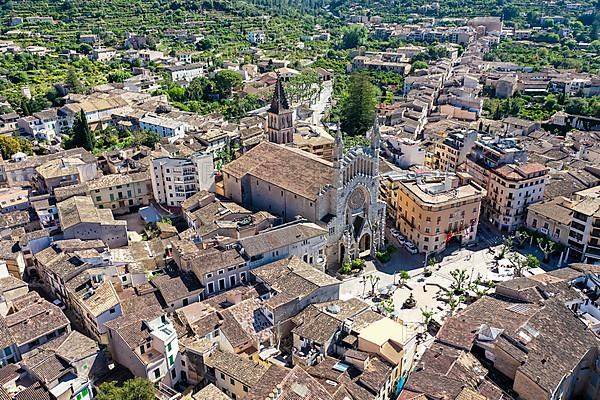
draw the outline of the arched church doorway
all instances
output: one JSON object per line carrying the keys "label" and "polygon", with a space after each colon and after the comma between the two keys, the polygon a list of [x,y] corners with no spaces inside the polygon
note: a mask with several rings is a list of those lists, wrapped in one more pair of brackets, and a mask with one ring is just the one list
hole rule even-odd
{"label": "arched church doorway", "polygon": [[359,243],[359,247],[360,251],[361,252],[372,249],[371,248],[371,237],[369,233],[365,233],[361,238]]}

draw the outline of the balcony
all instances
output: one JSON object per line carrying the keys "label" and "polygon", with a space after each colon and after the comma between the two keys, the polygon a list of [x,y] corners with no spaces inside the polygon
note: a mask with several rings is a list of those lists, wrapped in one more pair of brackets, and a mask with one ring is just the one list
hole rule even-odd
{"label": "balcony", "polygon": [[157,387],[155,391],[156,398],[160,400],[176,400],[181,398],[182,394],[169,387],[161,382],[160,382]]}

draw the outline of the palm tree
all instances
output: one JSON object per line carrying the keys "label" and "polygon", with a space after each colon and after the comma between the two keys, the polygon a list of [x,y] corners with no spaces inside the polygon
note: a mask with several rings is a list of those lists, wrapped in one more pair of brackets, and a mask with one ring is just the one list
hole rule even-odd
{"label": "palm tree", "polygon": [[451,270],[450,274],[454,281],[453,285],[455,290],[456,295],[457,294],[461,294],[465,291],[464,286],[465,282],[469,279],[469,275],[467,274],[466,270],[462,269],[456,269],[452,271]]}
{"label": "palm tree", "polygon": [[421,310],[424,321],[424,325],[427,327],[429,324],[433,316],[433,311],[427,310],[427,308]]}
{"label": "palm tree", "polygon": [[558,248],[558,244],[555,242],[545,238],[538,238],[537,240],[538,246],[540,249],[544,254],[544,262],[547,262],[551,254],[555,252]]}

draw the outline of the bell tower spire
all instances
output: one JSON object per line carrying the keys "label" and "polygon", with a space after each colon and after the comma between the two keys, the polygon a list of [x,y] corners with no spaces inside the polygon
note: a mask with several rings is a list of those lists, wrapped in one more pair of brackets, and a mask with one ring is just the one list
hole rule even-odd
{"label": "bell tower spire", "polygon": [[378,153],[379,153],[381,137],[380,138],[380,133],[379,122],[377,112],[375,114],[374,121],[370,137],[371,144],[371,148],[377,152]]}
{"label": "bell tower spire", "polygon": [[291,110],[289,104],[284,88],[281,76],[277,73],[277,80],[275,85],[274,92],[268,112],[267,121],[267,132],[269,141],[280,144],[284,144],[293,143],[293,135],[295,130],[293,126],[293,110]]}

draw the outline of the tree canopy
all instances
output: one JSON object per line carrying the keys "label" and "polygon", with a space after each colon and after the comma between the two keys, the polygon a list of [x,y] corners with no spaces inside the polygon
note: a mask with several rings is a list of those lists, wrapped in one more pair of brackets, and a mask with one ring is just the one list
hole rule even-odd
{"label": "tree canopy", "polygon": [[136,377],[125,382],[122,387],[118,387],[115,382],[107,382],[100,385],[96,397],[97,400],[155,400],[156,397],[153,384],[149,380]]}
{"label": "tree canopy", "polygon": [[83,110],[80,110],[75,119],[72,130],[73,134],[71,139],[71,143],[73,147],[82,147],[89,151],[93,151],[96,144],[95,135],[92,133]]}
{"label": "tree canopy", "polygon": [[341,130],[351,136],[364,135],[372,126],[374,119],[376,110],[375,109],[377,102],[375,86],[370,81],[368,75],[360,73],[356,73],[351,76],[347,97],[343,100],[341,114]]}
{"label": "tree canopy", "polygon": [[358,47],[364,43],[367,37],[367,29],[362,25],[354,25],[347,27],[344,31],[342,39],[341,47],[345,49],[349,49]]}

